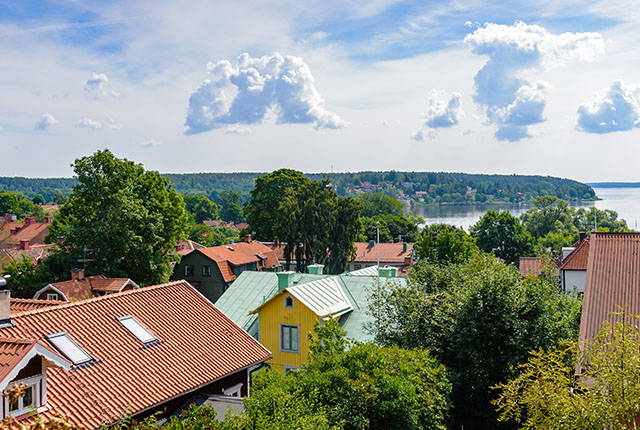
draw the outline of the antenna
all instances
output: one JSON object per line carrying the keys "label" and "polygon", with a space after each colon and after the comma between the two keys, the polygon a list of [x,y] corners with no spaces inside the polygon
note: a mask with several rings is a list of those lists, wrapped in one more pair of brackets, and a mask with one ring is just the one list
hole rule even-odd
{"label": "antenna", "polygon": [[96,261],[93,259],[88,259],[87,257],[87,253],[95,251],[95,249],[93,249],[87,248],[86,246],[84,247],[83,248],[83,257],[82,259],[78,259],[77,261],[83,263],[83,269],[85,272],[85,277],[86,275],[86,263],[89,262]]}

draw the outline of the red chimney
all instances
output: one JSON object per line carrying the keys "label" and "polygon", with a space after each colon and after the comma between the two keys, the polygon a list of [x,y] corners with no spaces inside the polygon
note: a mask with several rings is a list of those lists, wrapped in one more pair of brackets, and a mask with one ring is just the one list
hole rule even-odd
{"label": "red chimney", "polygon": [[249,243],[251,243],[252,236],[251,234],[247,234],[245,235],[244,236],[244,242]]}
{"label": "red chimney", "polygon": [[84,280],[84,269],[71,269],[71,279],[74,280]]}
{"label": "red chimney", "polygon": [[29,239],[22,239],[21,238],[19,248],[20,246],[20,250],[28,251],[30,248],[30,244]]}
{"label": "red chimney", "polygon": [[52,217],[50,216],[45,216],[44,219],[46,224],[51,224],[52,222]]}
{"label": "red chimney", "polygon": [[35,223],[35,217],[25,217],[24,227],[25,225],[25,227],[30,225],[34,223]]}
{"label": "red chimney", "polygon": [[407,266],[411,266],[412,264],[412,257],[410,256],[405,256],[404,259],[404,265]]}

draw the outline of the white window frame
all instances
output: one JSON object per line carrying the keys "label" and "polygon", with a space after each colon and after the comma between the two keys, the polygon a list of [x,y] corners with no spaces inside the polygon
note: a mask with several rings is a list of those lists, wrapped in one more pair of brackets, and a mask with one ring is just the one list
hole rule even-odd
{"label": "white window frame", "polygon": [[59,299],[59,295],[56,293],[47,293],[46,297],[48,298],[46,300],[54,301],[58,301]]}
{"label": "white window frame", "polygon": [[28,385],[28,389],[32,389],[32,395],[33,403],[30,405],[23,405],[24,397],[18,398],[18,410],[10,411],[9,399],[5,396],[4,401],[4,417],[8,416],[10,413],[12,417],[17,417],[35,410],[43,405],[41,395],[44,378],[42,374],[18,380],[12,382],[9,388],[13,388],[13,383],[18,384],[23,383]]}
{"label": "white window frame", "polygon": [[[158,340],[156,336],[152,333],[144,326],[131,315],[126,315],[121,317],[116,318],[121,325],[132,335],[138,340],[142,343],[146,345],[147,344]],[[145,332],[152,338],[148,340],[144,340],[139,337],[132,331],[122,322],[126,320],[132,320],[136,324]]]}
{"label": "white window frame", "polygon": [[[67,333],[63,331],[64,332],[59,332],[47,335],[45,336],[51,345],[65,357],[75,365],[78,365],[92,361],[93,359],[90,354],[89,354],[72,339]],[[80,361],[75,361],[70,357],[54,343],[51,339],[59,337],[65,337],[77,347],[87,358]]]}
{"label": "white window frame", "polygon": [[[299,354],[300,352],[300,330],[299,325],[289,324],[280,324],[280,352],[296,353]],[[296,328],[297,334],[297,340],[296,342],[297,346],[297,350],[291,349],[285,349],[284,346],[283,341],[284,343],[283,328],[285,327],[292,328]]]}
{"label": "white window frame", "polygon": [[[294,299],[291,295],[287,295],[284,299],[284,308],[287,309],[294,309],[295,304],[295,300]],[[287,304],[287,300],[290,299],[291,299],[291,304],[289,307]]]}
{"label": "white window frame", "polygon": [[243,383],[239,383],[225,389],[223,389],[223,395],[233,397],[241,397],[241,389],[243,385]]}

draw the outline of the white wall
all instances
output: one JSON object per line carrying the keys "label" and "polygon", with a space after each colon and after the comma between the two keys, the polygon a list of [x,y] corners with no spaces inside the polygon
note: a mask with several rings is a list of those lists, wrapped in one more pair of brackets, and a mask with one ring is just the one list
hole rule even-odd
{"label": "white wall", "polygon": [[584,292],[586,276],[586,270],[563,270],[561,275],[563,280],[563,291],[572,291],[575,285],[578,292]]}

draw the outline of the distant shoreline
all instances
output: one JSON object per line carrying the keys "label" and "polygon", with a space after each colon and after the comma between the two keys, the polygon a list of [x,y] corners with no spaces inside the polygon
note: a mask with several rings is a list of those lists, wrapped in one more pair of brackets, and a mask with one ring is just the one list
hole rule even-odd
{"label": "distant shoreline", "polygon": [[640,182],[594,182],[585,184],[593,188],[640,188]]}

